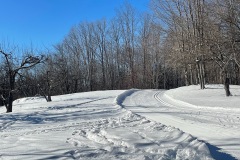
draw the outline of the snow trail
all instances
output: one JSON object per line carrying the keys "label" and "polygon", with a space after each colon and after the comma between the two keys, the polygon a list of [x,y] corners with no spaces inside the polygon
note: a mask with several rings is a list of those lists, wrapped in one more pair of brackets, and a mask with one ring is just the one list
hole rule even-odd
{"label": "snow trail", "polygon": [[[210,107],[204,108],[191,105],[187,105],[184,103],[178,103],[178,101],[174,101],[166,96],[167,92],[163,90],[141,90],[136,92],[129,97],[127,97],[123,103],[124,108],[131,110],[134,113],[144,116],[153,121],[159,122],[163,124],[172,126],[180,129],[198,138],[207,142],[212,154],[219,160],[219,156],[224,156],[230,159],[235,159],[234,157],[240,160],[239,150],[240,150],[239,127],[240,121],[237,121],[237,116],[239,113],[235,112],[233,113],[229,111],[223,110],[210,109]],[[180,90],[177,94],[181,94]]]}

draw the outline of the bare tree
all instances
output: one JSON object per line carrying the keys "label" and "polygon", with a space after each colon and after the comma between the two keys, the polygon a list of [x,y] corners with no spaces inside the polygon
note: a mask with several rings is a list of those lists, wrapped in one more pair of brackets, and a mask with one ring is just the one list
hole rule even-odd
{"label": "bare tree", "polygon": [[5,60],[6,70],[8,78],[8,93],[7,97],[4,97],[2,94],[1,96],[4,101],[6,109],[6,112],[12,112],[12,108],[14,99],[13,92],[17,91],[15,89],[15,85],[16,77],[20,72],[21,70],[28,69],[33,67],[39,63],[41,63],[43,59],[43,56],[33,56],[29,55],[23,58],[23,59],[20,65],[18,67],[14,62],[14,61],[12,53],[6,53],[5,51],[1,50],[0,51],[0,52],[3,56]]}
{"label": "bare tree", "polygon": [[135,87],[136,76],[135,67],[135,54],[136,44],[135,46],[136,40],[136,34],[138,21],[137,20],[137,15],[136,11],[129,3],[125,3],[122,10],[118,12],[118,17],[120,22],[121,28],[121,33],[123,41],[124,48],[124,52],[125,52],[127,58],[129,71],[130,75],[130,80],[131,84],[130,85],[131,87]]}

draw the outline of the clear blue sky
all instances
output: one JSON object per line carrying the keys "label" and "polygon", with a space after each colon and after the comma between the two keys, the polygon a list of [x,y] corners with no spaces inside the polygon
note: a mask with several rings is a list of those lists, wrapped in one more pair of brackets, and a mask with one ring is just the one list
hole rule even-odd
{"label": "clear blue sky", "polygon": [[83,21],[93,21],[98,20],[103,18],[110,19],[115,15],[115,10],[119,8],[125,1],[128,1],[135,8],[141,11],[147,10],[149,1],[150,0],[0,0],[0,44],[2,40],[22,46],[28,46],[32,43],[34,47],[39,48],[46,46],[47,47],[51,45],[60,42],[69,31],[72,26],[77,24]]}

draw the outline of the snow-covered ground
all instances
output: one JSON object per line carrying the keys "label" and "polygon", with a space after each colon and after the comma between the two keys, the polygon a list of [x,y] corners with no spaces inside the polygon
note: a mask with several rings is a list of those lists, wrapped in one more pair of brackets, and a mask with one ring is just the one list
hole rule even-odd
{"label": "snow-covered ground", "polygon": [[[162,159],[166,160],[171,159],[187,159],[196,160],[213,159],[208,148],[209,145],[186,133],[174,127],[164,125],[156,121],[162,119],[156,119],[153,117],[161,117],[163,114],[155,112],[155,109],[168,110],[172,107],[163,105],[160,94],[164,93],[154,90],[141,90],[118,91],[99,91],[65,95],[52,97],[53,102],[47,102],[42,98],[36,97],[19,99],[14,102],[13,113],[6,114],[4,106],[0,108],[0,159],[61,159],[135,159],[139,160],[143,159],[147,160],[152,159]],[[145,114],[135,114],[135,108],[142,110],[149,116],[151,111],[156,116],[144,117]],[[200,121],[196,121],[199,123],[191,125],[198,129]],[[191,114],[187,113],[191,117],[195,118],[195,112]],[[174,114],[169,112],[170,114],[174,120]],[[131,108],[130,104],[135,104]],[[139,100],[138,96],[142,97]],[[123,103],[125,108],[122,107]]]}
{"label": "snow-covered ground", "polygon": [[202,140],[207,144],[213,158],[223,160],[240,159],[240,86],[230,86],[230,89],[233,96],[229,97],[225,97],[225,92],[222,85],[207,85],[205,90],[200,90],[200,86],[194,86],[182,87],[166,91],[162,90],[140,90],[127,97],[123,103],[123,106],[134,113],[145,117],[149,120],[159,122],[165,125],[173,126]]}

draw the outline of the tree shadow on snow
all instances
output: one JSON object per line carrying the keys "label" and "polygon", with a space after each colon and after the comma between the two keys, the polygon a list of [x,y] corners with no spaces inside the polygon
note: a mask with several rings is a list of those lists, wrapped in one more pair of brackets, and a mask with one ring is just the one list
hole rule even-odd
{"label": "tree shadow on snow", "polygon": [[[100,105],[95,104],[91,104],[89,103],[94,102],[111,98],[113,98],[112,96],[110,97],[94,99],[93,99],[89,101],[70,105],[65,104],[61,105],[51,106],[41,109],[43,110],[34,111],[31,113],[16,113],[0,114],[0,121],[3,121],[2,126],[0,123],[0,131],[6,128],[12,124],[17,121],[24,122],[30,124],[39,124],[53,122],[64,122],[70,120],[75,120],[81,118],[92,117],[93,115],[97,116],[95,115],[107,114],[107,113],[111,114],[110,110],[111,108],[106,107],[103,109],[99,107],[99,110],[94,108]],[[85,107],[86,111],[82,108],[81,107],[78,111],[76,109],[82,105],[87,105],[85,104],[90,104]],[[61,110],[64,110],[61,112],[57,112]],[[106,106],[108,105],[102,104],[100,104]],[[75,109],[75,110],[71,110],[71,109]]]}
{"label": "tree shadow on snow", "polygon": [[225,153],[224,153],[220,151],[221,149],[208,143],[205,144],[208,146],[211,156],[215,159],[218,160],[238,160],[229,154]]}
{"label": "tree shadow on snow", "polygon": [[14,157],[21,157],[23,159],[36,159],[40,160],[53,159],[67,159],[65,160],[73,159],[77,159],[74,154],[75,154],[75,150],[70,150],[70,151],[63,149],[58,149],[54,150],[44,150],[45,152],[40,151],[36,151],[25,153],[6,154],[4,154],[0,155],[0,159],[1,159],[1,155],[4,159],[14,159]]}

